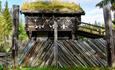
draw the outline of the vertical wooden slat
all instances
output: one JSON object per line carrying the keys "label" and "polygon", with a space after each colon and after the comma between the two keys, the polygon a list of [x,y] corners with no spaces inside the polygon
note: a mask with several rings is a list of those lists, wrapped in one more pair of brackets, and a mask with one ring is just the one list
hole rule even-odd
{"label": "vertical wooden slat", "polygon": [[12,56],[14,64],[14,69],[15,69],[17,64],[18,50],[17,39],[18,41],[18,34],[19,20],[19,6],[17,5],[13,5],[13,31],[12,44]]}
{"label": "vertical wooden slat", "polygon": [[[54,45],[53,49],[54,55],[54,65],[57,66],[58,56],[58,47],[57,43],[58,37],[58,25],[56,21],[54,20]],[[54,19],[54,17],[52,18]]]}
{"label": "vertical wooden slat", "polygon": [[[77,16],[75,16],[75,20],[73,21],[76,21],[72,24],[74,24],[74,30],[75,34],[74,32],[75,38],[76,39],[78,39],[78,27],[79,21]],[[80,20],[81,22],[81,19]]]}
{"label": "vertical wooden slat", "polygon": [[105,25],[106,35],[106,39],[107,45],[106,43],[107,51],[107,62],[109,67],[113,66],[112,65],[112,52],[114,47],[113,46],[113,41],[112,28],[112,24],[111,13],[109,5],[107,5],[103,7],[104,17]]}
{"label": "vertical wooden slat", "polygon": [[114,56],[115,54],[115,30],[113,30],[113,37],[114,49]]}

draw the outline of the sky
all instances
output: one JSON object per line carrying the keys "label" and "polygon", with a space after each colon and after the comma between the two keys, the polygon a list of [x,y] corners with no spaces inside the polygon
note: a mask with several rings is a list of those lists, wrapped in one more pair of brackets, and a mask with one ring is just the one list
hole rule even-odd
{"label": "sky", "polygon": [[[96,20],[97,22],[102,24],[103,22],[104,24],[103,15],[103,10],[95,6],[97,3],[101,1],[102,0],[65,0],[63,1],[74,2],[78,4],[82,7],[86,14],[82,16],[82,22],[85,22],[93,24],[95,23]],[[12,8],[12,5],[17,4],[15,5],[19,5],[23,4],[23,3],[25,0],[7,0],[8,1],[9,4],[9,8]],[[2,6],[4,9],[5,2],[6,0],[0,0],[2,1]],[[27,1],[32,1],[30,0],[26,0]]]}

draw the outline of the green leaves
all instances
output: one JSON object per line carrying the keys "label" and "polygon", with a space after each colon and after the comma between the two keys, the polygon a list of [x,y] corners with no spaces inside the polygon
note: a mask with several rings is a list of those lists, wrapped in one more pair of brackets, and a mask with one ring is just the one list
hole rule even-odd
{"label": "green leaves", "polygon": [[103,0],[97,4],[95,5],[98,6],[101,8],[106,5],[110,3],[113,7],[113,4],[114,6],[115,0]]}
{"label": "green leaves", "polygon": [[28,38],[26,33],[25,28],[23,23],[20,23],[19,26],[19,40],[22,41],[22,42],[27,40]]}
{"label": "green leaves", "polygon": [[8,3],[6,2],[5,10],[3,11],[3,15],[6,22],[4,25],[5,30],[5,34],[6,36],[11,35],[12,31],[12,22],[13,24],[12,20],[8,7]]}
{"label": "green leaves", "polygon": [[5,8],[3,12],[0,13],[0,52],[8,52],[11,46],[12,42],[11,43],[12,37],[11,39],[12,33],[12,20],[8,7],[8,2],[6,2]]}

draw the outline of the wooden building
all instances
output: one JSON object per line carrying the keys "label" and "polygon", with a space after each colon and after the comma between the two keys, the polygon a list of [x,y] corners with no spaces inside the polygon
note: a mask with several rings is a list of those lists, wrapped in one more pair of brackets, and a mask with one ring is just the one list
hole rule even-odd
{"label": "wooden building", "polygon": [[[57,23],[58,38],[62,39],[63,38],[72,39],[76,39],[77,35],[78,24],[79,25],[80,23],[78,22],[81,22],[81,15],[84,15],[85,14],[81,7],[78,5],[71,3],[64,3],[64,5],[62,4],[56,4],[58,5],[53,4],[53,6],[49,6],[49,5],[53,3],[48,2],[44,2],[41,4],[45,5],[46,3],[48,6],[50,8],[46,8],[43,6],[40,9],[39,7],[42,5],[38,5],[39,3],[38,1],[38,4],[35,4],[39,6],[36,6],[39,8],[37,9],[31,9],[31,7],[26,4],[26,5],[23,6],[26,7],[24,6],[30,7],[30,8],[27,9],[27,8],[22,8],[22,11],[21,11],[25,16],[26,25],[26,29],[27,33],[30,38],[33,37],[46,37],[53,38],[54,36],[54,23]],[[73,6],[71,6],[69,8],[69,4]],[[68,4],[68,6],[64,6],[67,4]],[[74,6],[74,10],[73,8]]]}

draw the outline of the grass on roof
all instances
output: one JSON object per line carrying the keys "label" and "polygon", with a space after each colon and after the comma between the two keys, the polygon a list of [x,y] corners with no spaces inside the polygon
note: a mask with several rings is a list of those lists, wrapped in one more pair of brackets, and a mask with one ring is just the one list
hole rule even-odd
{"label": "grass on roof", "polygon": [[21,8],[22,10],[26,10],[37,11],[35,10],[40,11],[40,10],[43,11],[54,11],[67,12],[83,12],[82,8],[78,5],[74,3],[60,2],[48,2],[42,1],[37,1],[39,2],[24,3],[23,4]]}

